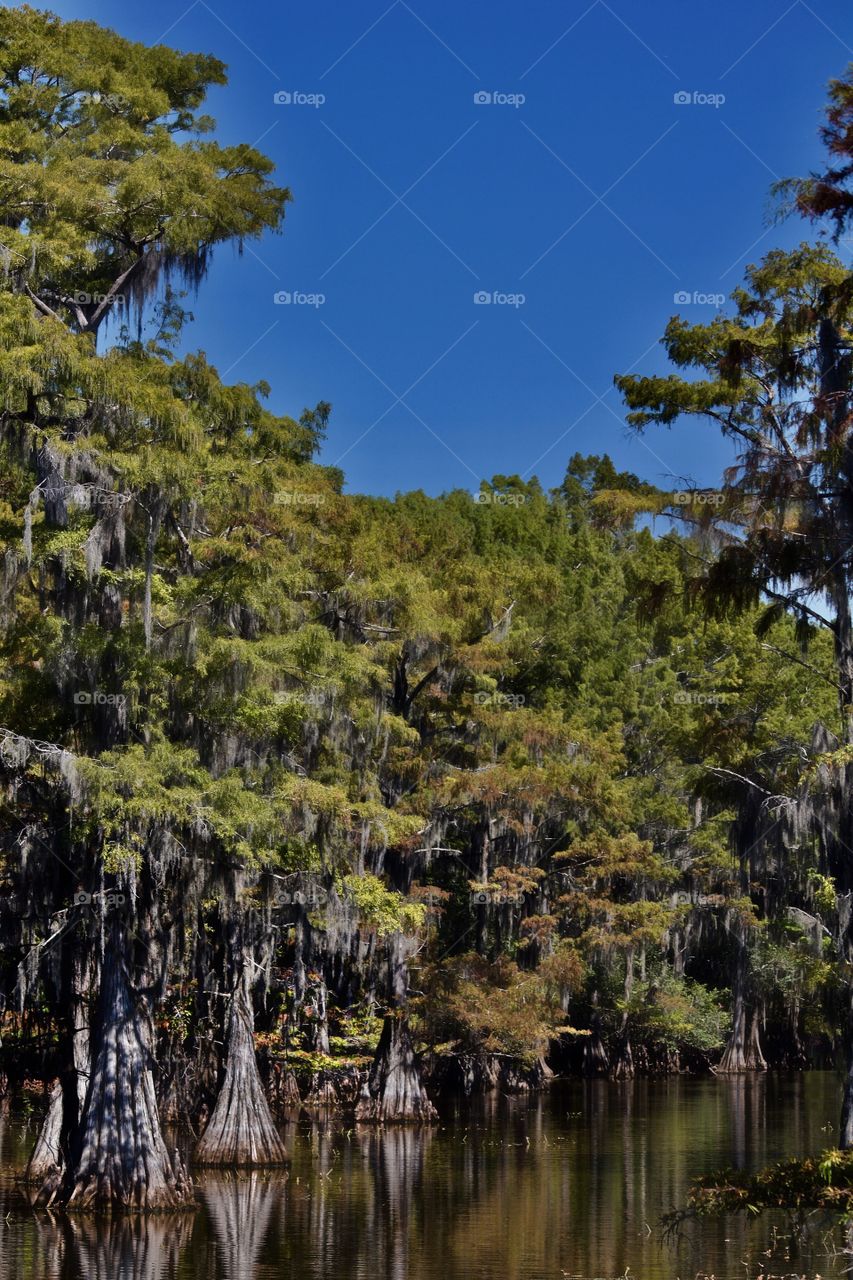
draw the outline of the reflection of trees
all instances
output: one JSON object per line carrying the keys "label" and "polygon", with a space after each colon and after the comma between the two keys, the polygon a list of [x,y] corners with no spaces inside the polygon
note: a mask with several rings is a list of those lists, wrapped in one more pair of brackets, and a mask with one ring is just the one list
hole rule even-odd
{"label": "reflection of trees", "polygon": [[[661,1251],[657,1228],[662,1215],[684,1201],[688,1181],[744,1154],[753,1168],[790,1150],[814,1149],[815,1130],[808,1127],[806,1110],[792,1107],[789,1092],[800,1093],[808,1084],[801,1078],[781,1093],[766,1123],[764,1076],[740,1080],[638,1079],[617,1085],[596,1079],[581,1082],[504,1119],[496,1129],[469,1123],[464,1146],[455,1141],[441,1150],[449,1168],[444,1197],[430,1203],[430,1231],[422,1270],[411,1273],[462,1280],[474,1259],[481,1272],[512,1280],[544,1275],[622,1276],[628,1266],[632,1274],[658,1278],[678,1274],[732,1274],[733,1264],[765,1247],[772,1227],[767,1219],[752,1225],[740,1217],[704,1221],[689,1232],[676,1254]],[[775,1146],[768,1145],[768,1132],[775,1134]]]}
{"label": "reflection of trees", "polygon": [[767,1162],[766,1094],[766,1080],[763,1074],[750,1073],[721,1079],[720,1087],[726,1090],[731,1132],[730,1142],[731,1162],[736,1168],[745,1168],[752,1164],[762,1165]]}
{"label": "reflection of trees", "polygon": [[474,1274],[517,1280],[568,1274],[614,1278],[626,1274],[660,1280],[676,1275],[732,1275],[768,1241],[772,1223],[729,1218],[696,1223],[676,1253],[661,1252],[657,1230],[661,1215],[683,1202],[688,1182],[697,1175],[743,1158],[753,1168],[793,1150],[820,1150],[826,1139],[819,1127],[836,1108],[833,1079],[777,1077],[760,1074],[719,1080],[674,1078],[613,1083],[593,1079],[555,1088],[551,1096],[511,1100],[496,1094],[438,1127],[355,1128],[334,1116],[291,1125],[285,1141],[294,1158],[289,1172],[211,1173],[202,1179],[199,1215],[89,1221],[41,1216],[16,1220],[12,1237],[0,1231],[0,1273],[19,1280],[172,1280],[176,1276],[201,1276],[205,1280],[258,1280],[271,1275],[309,1280],[436,1280],[469,1280]]}
{"label": "reflection of trees", "polygon": [[90,1280],[169,1280],[174,1274],[181,1254],[191,1234],[193,1223],[193,1213],[162,1215],[129,1214],[107,1218],[94,1218],[87,1215],[69,1216],[68,1222],[71,1245],[66,1251],[66,1264],[61,1274],[69,1280],[81,1276]]}
{"label": "reflection of trees", "polygon": [[419,1127],[397,1126],[379,1130],[365,1127],[354,1130],[314,1122],[307,1143],[296,1145],[276,1258],[286,1275],[289,1263],[295,1275],[315,1277],[374,1275],[393,1280],[410,1280],[419,1273],[429,1222],[429,1188],[424,1165],[435,1131]]}
{"label": "reflection of trees", "polygon": [[210,1223],[216,1261],[215,1271],[207,1273],[218,1280],[252,1280],[260,1254],[266,1240],[275,1206],[283,1200],[287,1175],[269,1171],[251,1171],[205,1179],[200,1190]]}
{"label": "reflection of trees", "polygon": [[0,1247],[0,1274],[20,1280],[130,1280],[171,1280],[192,1231],[193,1214],[143,1215],[135,1214],[109,1217],[39,1214],[20,1222],[14,1240],[9,1232],[4,1233]]}
{"label": "reflection of trees", "polygon": [[419,1199],[423,1178],[424,1159],[432,1140],[432,1131],[428,1129],[414,1129],[403,1126],[381,1132],[359,1132],[358,1139],[361,1157],[370,1170],[373,1181],[374,1246],[378,1246],[385,1258],[386,1274],[390,1280],[405,1280],[414,1273],[409,1256],[421,1253]]}
{"label": "reflection of trees", "polygon": [[[14,1277],[18,1280],[57,1280],[66,1273],[64,1265],[70,1246],[68,1223],[52,1217],[45,1216],[39,1220],[37,1229],[30,1231],[22,1249],[14,1233],[8,1230],[0,1233],[0,1273],[5,1277]],[[3,1202],[0,1209],[5,1214],[9,1205]]]}

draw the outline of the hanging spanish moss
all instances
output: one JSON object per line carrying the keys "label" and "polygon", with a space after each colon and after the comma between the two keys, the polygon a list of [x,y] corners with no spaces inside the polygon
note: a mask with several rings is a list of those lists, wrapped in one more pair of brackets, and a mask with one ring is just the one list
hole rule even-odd
{"label": "hanging spanish moss", "polygon": [[[281,229],[289,196],[255,148],[199,141],[204,95],[226,75],[217,59],[130,44],[112,32],[74,26],[75,68],[67,69],[68,24],[7,8],[0,21],[20,64],[0,85],[4,126],[16,140],[1,224],[0,573],[0,1071],[4,1100],[35,1080],[46,1105],[25,1177],[37,1206],[97,1214],[189,1208],[196,1193],[165,1122],[201,1166],[253,1169],[287,1160],[274,1117],[339,1112],[366,1125],[431,1124],[447,1093],[524,1094],[570,1073],[622,1078],[686,1070],[739,1077],[776,1068],[848,1063],[841,1144],[853,1145],[853,762],[853,530],[848,271],[824,245],[775,255],[751,270],[725,324],[667,329],[666,350],[685,376],[617,380],[637,428],[724,406],[741,453],[716,494],[666,492],[598,456],[570,458],[561,484],[497,475],[479,491],[376,499],[346,493],[342,472],[317,461],[332,409],[324,400],[293,418],[269,410],[266,384],[228,383],[189,341],[182,292],[199,290],[215,251]],[[242,1213],[257,1215],[259,1235],[234,1251],[234,1266],[250,1267],[261,1246],[268,1200],[254,1177],[215,1209],[229,1240]],[[136,1227],[90,1257],[95,1270],[122,1266]],[[113,104],[79,87],[115,79]],[[670,515],[678,528],[661,535],[652,523]],[[111,172],[120,130],[122,182]],[[779,426],[779,387],[791,422]]]}

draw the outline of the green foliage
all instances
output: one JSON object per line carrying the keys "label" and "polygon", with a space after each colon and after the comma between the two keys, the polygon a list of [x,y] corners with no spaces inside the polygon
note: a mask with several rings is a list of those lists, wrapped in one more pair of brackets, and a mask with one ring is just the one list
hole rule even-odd
{"label": "green foliage", "polygon": [[25,7],[0,13],[0,188],[5,215],[1,242],[9,276],[42,315],[56,317],[79,332],[94,332],[114,308],[139,314],[160,283],[174,273],[197,285],[215,245],[278,228],[289,193],[270,183],[271,161],[246,144],[224,147],[207,139],[214,121],[198,112],[210,86],[225,84],[225,66],[213,57],[135,44],[90,22],[67,22]]}
{"label": "green foliage", "polygon": [[340,884],[343,895],[355,902],[364,928],[375,933],[381,938],[396,932],[415,932],[423,925],[426,915],[425,904],[408,901],[400,894],[387,889],[378,877],[369,873],[358,875],[354,874],[342,877]]}
{"label": "green foliage", "polygon": [[[107,30],[24,8],[0,12],[0,249],[10,265],[0,280],[0,534],[4,559],[0,653],[2,927],[16,947],[47,939],[75,893],[125,887],[139,935],[153,928],[173,969],[231,946],[238,923],[284,972],[297,970],[297,938],[309,934],[328,976],[347,971],[347,999],[385,1005],[392,948],[429,953],[415,1005],[424,1041],[533,1060],[559,1027],[677,1053],[720,1049],[736,971],[776,1024],[831,1028],[840,968],[801,931],[789,934],[789,910],[833,918],[842,884],[814,855],[815,832],[770,820],[842,761],[813,732],[837,717],[836,649],[808,603],[837,536],[822,487],[841,465],[815,346],[824,319],[848,339],[843,268],[824,247],[769,256],[734,296],[735,313],[702,326],[671,322],[665,345],[682,377],[619,380],[637,425],[707,415],[746,449],[740,467],[714,495],[662,491],[600,457],[573,457],[557,491],[511,474],[434,498],[413,491],[389,500],[344,494],[342,474],[315,461],[332,412],[324,400],[293,418],[268,411],[266,383],[228,385],[202,352],[176,355],[191,320],[171,282],[196,288],[216,247],[280,229],[288,196],[254,147],[217,144],[203,101],[225,72],[216,58],[136,45]],[[333,1059],[369,1051],[377,1029],[334,1007]],[[687,533],[655,536],[647,516],[683,515]],[[298,883],[318,891],[309,907],[275,900]],[[329,1056],[305,1041],[305,1064],[320,1071]],[[101,920],[80,925],[95,954]],[[94,338],[112,316],[111,346]]]}
{"label": "green foliage", "polygon": [[633,1039],[654,1048],[664,1046],[670,1050],[692,1049],[708,1055],[723,1048],[730,1023],[728,1012],[720,1005],[723,993],[711,991],[695,980],[680,978],[664,967],[654,977],[635,983],[629,1000],[617,1002],[617,1008],[628,1014]]}
{"label": "green foliage", "polygon": [[699,1178],[692,1187],[687,1208],[667,1216],[666,1221],[672,1229],[689,1218],[713,1216],[742,1211],[754,1217],[763,1211],[780,1208],[801,1213],[817,1210],[846,1217],[853,1211],[853,1152],[830,1150],[820,1156],[801,1160],[786,1160],[771,1165],[754,1174],[741,1170],[729,1169]]}
{"label": "green foliage", "polygon": [[422,1037],[431,1045],[453,1042],[458,1051],[478,1055],[503,1053],[529,1063],[541,1055],[559,1017],[557,1005],[551,1002],[547,983],[540,974],[522,970],[506,957],[490,963],[473,952],[434,966],[426,975],[426,993],[417,1006]]}

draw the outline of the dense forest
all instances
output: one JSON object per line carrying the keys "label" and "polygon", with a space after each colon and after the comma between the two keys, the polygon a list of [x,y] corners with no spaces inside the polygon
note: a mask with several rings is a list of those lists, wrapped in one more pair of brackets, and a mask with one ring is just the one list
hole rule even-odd
{"label": "dense forest", "polygon": [[674,373],[617,378],[634,429],[698,418],[733,441],[733,464],[716,489],[659,488],[615,469],[608,456],[570,458],[559,489],[505,475],[435,498],[414,491],[390,500],[344,493],[344,475],[317,460],[334,418],[323,399],[294,419],[270,412],[267,385],[226,384],[190,337],[212,253],[282,229],[289,196],[257,149],[217,144],[203,99],[226,75],[218,59],[133,44],[100,27],[22,8],[0,12],[0,539],[0,978],[2,1091],[35,1090],[46,1116],[26,1174],[37,1205],[168,1209],[193,1198],[192,1176],[162,1136],[166,1121],[192,1125],[198,1165],[277,1165],[287,1158],[276,1120],[298,1106],[348,1108],[361,1123],[431,1122],[448,1092],[532,1091],[556,1074],[731,1073],[849,1064],[839,1146],[853,1146],[853,433],[852,276],[830,247],[853,210],[853,76],[833,84],[824,130],[826,172],[782,185],[780,204],[816,225],[811,242],[766,256],[710,324],[671,320],[664,342]]}

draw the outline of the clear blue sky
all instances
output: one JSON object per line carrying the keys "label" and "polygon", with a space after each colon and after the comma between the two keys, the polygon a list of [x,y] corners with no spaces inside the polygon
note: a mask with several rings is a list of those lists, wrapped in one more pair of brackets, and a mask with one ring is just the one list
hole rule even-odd
{"label": "clear blue sky", "polygon": [[[731,291],[745,266],[774,245],[794,244],[809,232],[797,222],[770,228],[768,189],[775,177],[806,173],[821,156],[817,135],[826,82],[853,61],[853,14],[848,0],[717,0],[713,3],[679,0],[526,0],[310,0],[306,3],[147,0],[135,6],[110,0],[61,0],[52,7],[63,17],[89,17],[142,41],[214,53],[229,65],[230,84],[209,99],[223,140],[254,142],[275,160],[280,180],[294,191],[284,233],[247,246],[243,256],[221,251],[194,307],[197,319],[190,336],[229,380],[269,381],[272,409],[294,414],[324,398],[335,406],[324,461],[344,467],[350,490],[389,494],[418,487],[435,494],[501,473],[537,474],[546,486],[559,483],[572,452],[609,452],[618,464],[661,484],[671,475],[711,484],[730,457],[709,426],[654,431],[641,442],[627,434],[613,373],[666,367],[655,343],[673,312],[708,319],[715,304],[692,299]],[[324,303],[275,304],[275,292],[325,296]],[[511,301],[474,302],[480,291]],[[678,290],[691,295],[686,308],[673,301]],[[509,98],[477,104],[476,93]],[[324,94],[322,106],[294,99]]]}

